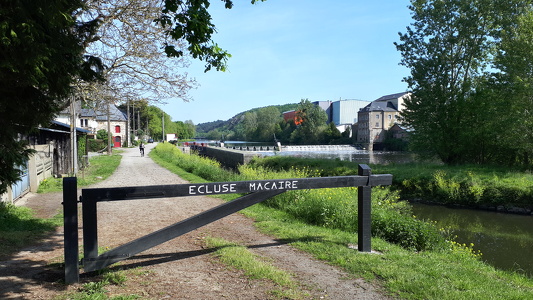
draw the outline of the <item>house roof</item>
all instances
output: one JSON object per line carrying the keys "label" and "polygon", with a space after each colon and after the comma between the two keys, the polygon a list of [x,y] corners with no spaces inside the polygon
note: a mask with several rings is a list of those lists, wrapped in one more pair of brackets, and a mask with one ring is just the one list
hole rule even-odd
{"label": "house roof", "polygon": [[375,100],[376,101],[386,101],[395,100],[407,94],[410,94],[407,92],[400,92],[402,93],[397,93],[383,96]]}
{"label": "house roof", "polygon": [[396,128],[403,131],[408,132],[412,132],[415,130],[410,126],[408,126],[397,123],[395,123],[390,129]]}
{"label": "house roof", "polygon": [[375,100],[377,101],[372,102],[366,106],[362,108],[361,108],[360,112],[379,111],[387,111],[394,112],[399,110],[394,106],[394,104],[388,101],[379,101]]}
{"label": "house roof", "polygon": [[[51,126],[48,127],[57,127],[55,128],[47,128],[41,127],[38,129],[42,130],[55,132],[70,133],[70,125],[65,123],[59,122],[55,120],[51,121]],[[90,133],[90,131],[82,128],[76,127],[76,131],[80,133]]]}
{"label": "house roof", "polygon": [[[103,108],[105,109],[81,109],[80,112],[80,117],[91,117],[96,119],[96,121],[107,121],[107,108]],[[115,121],[126,121],[127,119],[125,114],[121,111],[114,105],[109,105],[110,120]]]}
{"label": "house roof", "polygon": [[404,92],[400,92],[402,93],[397,93],[383,96],[375,100],[366,106],[359,110],[361,111],[359,112],[379,111],[390,112],[396,112],[399,110],[398,107],[396,107],[395,103],[397,104],[397,100],[396,102],[392,102],[410,93]]}

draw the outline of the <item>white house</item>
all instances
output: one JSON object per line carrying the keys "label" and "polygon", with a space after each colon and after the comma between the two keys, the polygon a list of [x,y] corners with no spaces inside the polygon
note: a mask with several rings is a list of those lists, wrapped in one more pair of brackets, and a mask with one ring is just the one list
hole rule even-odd
{"label": "white house", "polygon": [[[107,107],[94,109],[81,108],[79,101],[76,104],[75,112],[76,126],[89,131],[89,136],[95,137],[97,132],[102,129],[108,131],[108,112]],[[109,113],[110,131],[112,135],[113,147],[121,147],[123,143],[127,140],[127,116],[114,105],[109,105]],[[56,116],[55,120],[70,125],[71,121],[71,108],[68,107]]]}

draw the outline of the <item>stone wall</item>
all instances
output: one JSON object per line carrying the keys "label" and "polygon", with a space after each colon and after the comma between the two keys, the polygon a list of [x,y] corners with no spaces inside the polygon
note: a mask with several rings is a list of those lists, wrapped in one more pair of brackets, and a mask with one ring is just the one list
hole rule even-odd
{"label": "stone wall", "polygon": [[252,152],[241,151],[232,149],[217,147],[201,147],[204,149],[199,149],[201,154],[214,159],[220,162],[223,166],[234,169],[241,165],[245,164],[251,161],[255,157],[261,156],[261,154]]}

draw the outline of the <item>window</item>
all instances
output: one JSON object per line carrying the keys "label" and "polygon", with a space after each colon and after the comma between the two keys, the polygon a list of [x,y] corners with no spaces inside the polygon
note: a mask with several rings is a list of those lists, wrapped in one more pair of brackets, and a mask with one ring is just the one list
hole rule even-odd
{"label": "window", "polygon": [[377,114],[376,117],[376,119],[379,119],[379,114]]}
{"label": "window", "polygon": [[375,127],[379,127],[379,122],[376,122]]}
{"label": "window", "polygon": [[119,125],[116,125],[115,128],[115,133],[120,133],[121,131],[121,129]]}
{"label": "window", "polygon": [[392,115],[388,115],[388,119],[391,120],[392,119]]}

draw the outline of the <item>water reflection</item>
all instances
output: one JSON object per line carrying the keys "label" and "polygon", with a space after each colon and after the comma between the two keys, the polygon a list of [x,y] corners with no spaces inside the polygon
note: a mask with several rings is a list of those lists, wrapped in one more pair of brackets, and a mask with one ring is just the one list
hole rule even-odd
{"label": "water reflection", "polygon": [[438,226],[451,229],[453,234],[457,235],[457,242],[469,244],[474,242],[474,250],[480,250],[483,254],[482,259],[497,268],[504,270],[518,271],[533,277],[533,262],[531,258],[533,253],[533,217],[529,216],[497,213],[493,212],[464,209],[449,208],[415,203],[413,207],[414,213],[420,218],[436,221]]}

